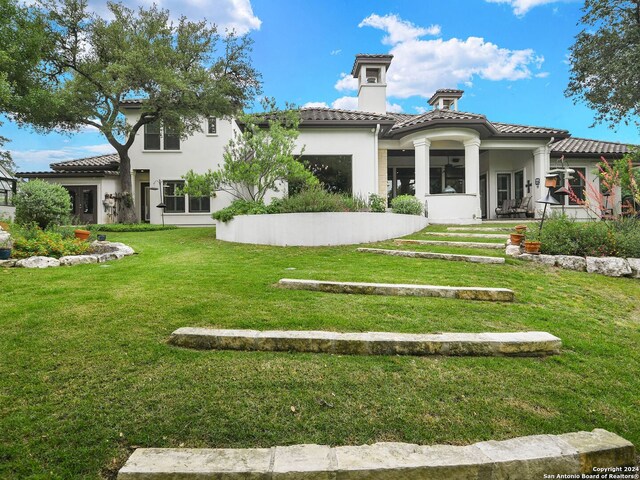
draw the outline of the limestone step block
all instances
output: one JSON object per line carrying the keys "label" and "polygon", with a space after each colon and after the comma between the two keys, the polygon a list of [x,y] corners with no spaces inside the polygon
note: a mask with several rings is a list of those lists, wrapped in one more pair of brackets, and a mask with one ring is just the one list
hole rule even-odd
{"label": "limestone step block", "polygon": [[292,279],[285,279],[278,281],[278,286],[288,289],[317,291],[331,293],[403,296],[437,297],[470,300],[513,302],[515,296],[512,290],[504,288],[433,286],[429,285],[372,283],[358,282],[344,282]]}
{"label": "limestone step block", "polygon": [[83,264],[93,264],[98,262],[98,259],[96,255],[74,255],[70,256],[64,256],[59,259],[61,266],[71,266]]}
{"label": "limestone step block", "polygon": [[440,445],[426,446],[405,443],[385,442],[359,446],[296,445],[287,447],[235,449],[166,449],[140,448],[135,451],[118,473],[118,480],[200,480],[205,479],[228,480],[248,479],[257,480],[437,480],[456,480],[479,479],[491,480],[556,478],[560,475],[571,475],[582,478],[582,474],[599,474],[594,468],[609,469],[598,477],[620,472],[617,468],[633,466],[635,461],[635,449],[632,444],[616,434],[596,428],[591,432],[578,432],[559,435],[536,435],[500,441],[487,441],[465,446]]}
{"label": "limestone step block", "polygon": [[354,355],[408,355],[419,356],[436,355],[459,356],[542,356],[559,354],[562,344],[560,339],[546,332],[482,333],[458,333],[408,334],[385,332],[344,333],[320,331],[273,331],[235,330],[183,327],[174,331],[169,339],[169,344],[182,347],[199,349],[320,353]]}
{"label": "limestone step block", "polygon": [[638,258],[627,258],[627,261],[630,267],[632,272],[631,276],[634,278],[640,278],[640,259]]}
{"label": "limestone step block", "polygon": [[458,233],[436,232],[424,232],[423,235],[433,236],[452,237],[482,238],[487,239],[498,239],[507,240],[509,237],[509,235],[502,234],[480,233]]}
{"label": "limestone step block", "polygon": [[16,264],[18,260],[13,259],[10,259],[6,260],[0,260],[0,268],[3,267],[14,267]]}
{"label": "limestone step block", "polygon": [[505,248],[505,244],[501,243],[473,242],[464,242],[440,240],[424,240],[402,239],[397,239],[393,240],[398,244],[406,244],[425,245],[440,246],[461,247],[468,248],[491,249],[498,249],[500,250]]}
{"label": "limestone step block", "polygon": [[505,259],[501,257],[494,257],[470,255],[466,255],[442,253],[395,250],[371,248],[358,248],[357,251],[363,253],[370,253],[394,256],[430,259],[437,259],[455,261],[461,261],[474,263],[491,264],[505,264]]}
{"label": "limestone step block", "polygon": [[514,231],[514,228],[504,227],[474,227],[468,226],[470,227],[448,227],[446,231],[459,231],[480,232],[510,232]]}

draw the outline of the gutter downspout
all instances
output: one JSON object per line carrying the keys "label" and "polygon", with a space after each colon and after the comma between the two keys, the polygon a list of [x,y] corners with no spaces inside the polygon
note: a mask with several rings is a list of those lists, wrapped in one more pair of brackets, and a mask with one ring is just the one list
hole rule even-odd
{"label": "gutter downspout", "polygon": [[376,124],[376,127],[374,133],[374,156],[373,154],[374,162],[374,189],[372,193],[377,195],[381,195],[378,191],[379,175],[379,166],[378,149],[379,141],[378,137],[380,130],[380,124]]}

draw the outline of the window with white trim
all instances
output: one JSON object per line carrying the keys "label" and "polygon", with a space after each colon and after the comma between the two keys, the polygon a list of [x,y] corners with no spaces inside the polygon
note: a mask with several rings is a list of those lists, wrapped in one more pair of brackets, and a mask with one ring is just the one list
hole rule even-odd
{"label": "window with white trim", "polygon": [[215,117],[208,117],[207,120],[207,134],[212,135],[217,135],[217,118]]}
{"label": "window with white trim", "polygon": [[164,202],[166,206],[165,213],[185,213],[185,195],[179,192],[184,188],[184,181],[179,180],[177,181],[163,181],[163,188]]}
{"label": "window with white trim", "polygon": [[169,151],[174,150],[180,150],[180,135],[177,128],[173,127],[170,125],[161,125],[161,121],[158,120],[144,125],[144,150],[165,150]]}
{"label": "window with white trim", "polygon": [[210,213],[210,205],[211,197],[199,197],[189,196],[189,213]]}

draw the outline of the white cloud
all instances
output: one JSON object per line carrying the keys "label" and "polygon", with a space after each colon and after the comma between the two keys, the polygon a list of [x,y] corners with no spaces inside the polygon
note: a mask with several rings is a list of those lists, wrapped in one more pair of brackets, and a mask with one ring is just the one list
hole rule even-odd
{"label": "white cloud", "polygon": [[58,149],[44,149],[10,150],[12,157],[18,166],[20,170],[40,171],[49,170],[49,164],[67,160],[79,159],[81,158],[115,153],[113,147],[107,143],[82,146],[68,146]]}
{"label": "white cloud", "polygon": [[418,114],[422,114],[427,112],[427,111],[426,107],[421,106],[417,106],[413,108],[415,109],[415,110]]}
{"label": "white cloud", "polygon": [[419,27],[407,21],[401,19],[398,15],[390,14],[384,16],[380,16],[376,14],[372,14],[360,23],[358,27],[369,26],[387,31],[387,36],[384,37],[382,41],[384,44],[395,45],[399,43],[426,35],[439,35],[442,28],[438,25],[432,25],[427,28]]}
{"label": "white cloud", "polygon": [[[533,76],[532,69],[541,69],[545,57],[537,55],[533,49],[512,50],[500,47],[479,37],[469,37],[465,39],[451,38],[421,39],[420,37],[429,33],[429,29],[425,29],[405,21],[395,15],[381,17],[377,15],[371,15],[361,22],[360,26],[371,26],[382,30],[387,34],[383,39],[383,43],[389,43],[393,45],[389,52],[394,58],[387,76],[388,96],[399,98],[418,96],[429,98],[436,89],[456,86],[472,82],[475,77],[494,81],[527,79]],[[357,84],[344,73],[334,87],[340,91],[357,89]]]}
{"label": "white cloud", "polygon": [[302,108],[329,108],[328,104],[325,102],[308,102],[303,105],[302,104]]}
{"label": "white cloud", "polygon": [[401,105],[397,104],[393,104],[389,102],[386,102],[386,111],[392,113],[400,113],[403,111],[403,107]]}
{"label": "white cloud", "polygon": [[[243,35],[253,30],[259,30],[262,22],[253,12],[250,0],[217,0],[213,6],[210,0],[163,0],[155,2],[162,8],[169,10],[174,21],[183,15],[194,22],[205,18],[218,26],[218,31],[223,34],[225,30],[235,30],[237,34]],[[105,2],[90,0],[90,8],[103,17],[111,18]],[[155,0],[124,0],[125,5],[135,10],[140,6],[147,8],[153,4]]]}
{"label": "white cloud", "polygon": [[332,107],[337,109],[352,110],[357,110],[358,102],[358,97],[345,96],[335,100],[332,104]]}
{"label": "white cloud", "polygon": [[350,74],[346,73],[340,73],[340,79],[336,82],[335,86],[336,90],[341,91],[352,91],[357,90],[358,84],[358,80]]}
{"label": "white cloud", "polygon": [[330,53],[330,55],[335,56],[335,55],[339,55],[342,51],[341,49],[335,49],[337,50],[332,50]]}
{"label": "white cloud", "polygon": [[492,3],[500,3],[507,4],[511,6],[515,15],[519,17],[523,17],[530,10],[535,7],[547,4],[554,3],[558,2],[560,0],[486,0],[487,2]]}
{"label": "white cloud", "polygon": [[538,78],[545,78],[549,76],[550,74],[550,72],[546,72],[540,72],[535,74],[535,77]]}

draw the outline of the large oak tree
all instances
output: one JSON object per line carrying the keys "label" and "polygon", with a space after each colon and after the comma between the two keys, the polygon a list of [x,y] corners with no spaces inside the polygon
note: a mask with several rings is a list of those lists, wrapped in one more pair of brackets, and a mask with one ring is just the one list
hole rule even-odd
{"label": "large oak tree", "polygon": [[[28,109],[17,113],[17,118],[38,128],[74,131],[89,126],[97,128],[117,152],[120,158],[120,179],[122,194],[119,221],[132,222],[137,220],[132,198],[131,164],[129,153],[137,132],[146,124],[158,121],[167,125],[184,137],[201,129],[203,118],[209,116],[222,117],[236,114],[253,99],[260,89],[259,75],[251,66],[249,58],[251,43],[247,37],[238,37],[233,34],[219,35],[215,26],[204,21],[192,22],[183,17],[173,23],[168,12],[155,6],[133,10],[120,3],[108,3],[108,9],[113,18],[105,19],[89,12],[86,0],[54,0],[43,5],[48,35],[52,38],[54,47],[42,64],[42,70],[54,79],[46,105],[39,109]],[[133,122],[127,122],[122,110],[125,100],[139,98],[142,103]]]}
{"label": "large oak tree", "polygon": [[640,127],[640,0],[586,0],[583,9],[583,16],[581,20],[585,27],[577,36],[570,53],[571,68],[569,85],[565,93],[577,102],[583,102],[596,112],[595,123],[605,123],[614,128],[621,123],[633,122]]}

